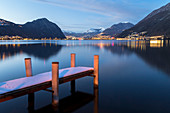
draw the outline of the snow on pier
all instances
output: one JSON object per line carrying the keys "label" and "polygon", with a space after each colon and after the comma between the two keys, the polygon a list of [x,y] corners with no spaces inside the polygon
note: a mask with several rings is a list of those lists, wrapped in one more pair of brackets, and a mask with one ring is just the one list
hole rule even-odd
{"label": "snow on pier", "polygon": [[[34,76],[29,77],[25,77],[17,79],[11,80],[5,82],[1,82],[0,85],[0,95],[4,95],[2,94],[12,91],[17,90],[28,87],[39,84],[50,81],[52,81],[52,73],[50,72],[44,72],[46,73],[42,73]],[[93,71],[93,68],[91,67],[73,67],[69,68],[61,69],[59,71],[59,78],[62,78],[70,76],[77,74],[80,74],[84,72]]]}

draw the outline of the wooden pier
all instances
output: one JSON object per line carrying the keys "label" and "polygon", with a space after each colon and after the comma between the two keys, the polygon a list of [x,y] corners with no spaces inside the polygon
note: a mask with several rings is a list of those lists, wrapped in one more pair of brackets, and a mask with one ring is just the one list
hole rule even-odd
{"label": "wooden pier", "polygon": [[[31,106],[34,106],[34,102],[32,102],[32,99],[34,99],[34,92],[41,91],[39,90],[44,90],[48,91],[52,93],[52,106],[56,106],[56,108],[59,104],[59,84],[65,83],[67,82],[71,82],[71,93],[76,95],[75,92],[76,89],[75,84],[76,84],[75,80],[84,77],[89,76],[94,77],[94,88],[94,93],[98,95],[98,91],[99,90],[95,90],[97,87],[98,89],[99,73],[99,57],[98,55],[94,55],[94,67],[78,67],[74,66],[76,65],[75,59],[76,55],[75,54],[71,54],[71,67],[62,69],[59,69],[59,62],[52,62],[52,70],[51,72],[47,72],[32,76],[32,71],[31,58],[27,58],[25,59],[26,77],[21,78],[3,82],[0,83],[0,102],[3,102],[21,96],[28,94],[28,102],[31,103],[28,108],[34,108]],[[47,89],[47,88],[52,87],[52,90]],[[94,98],[98,98],[98,96],[97,97]],[[95,100],[98,101],[98,99]],[[96,108],[98,106],[97,104]]]}

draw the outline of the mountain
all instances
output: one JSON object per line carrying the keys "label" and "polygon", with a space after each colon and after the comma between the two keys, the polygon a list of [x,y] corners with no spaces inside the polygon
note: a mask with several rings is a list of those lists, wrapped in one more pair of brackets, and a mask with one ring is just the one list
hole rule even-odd
{"label": "mountain", "polygon": [[2,19],[0,19],[0,36],[8,35],[9,36],[16,36],[16,35],[26,38],[51,38],[49,37],[53,38],[57,37],[58,38],[65,38],[65,36],[61,30],[56,24],[51,22],[45,18],[40,18],[42,19],[38,19],[31,22],[28,22],[22,25],[13,23]]}
{"label": "mountain", "polygon": [[1,19],[0,20],[0,26],[6,26],[11,25],[15,25],[15,24],[9,21],[8,21]]}
{"label": "mountain", "polygon": [[125,30],[130,28],[134,26],[132,23],[117,23],[119,24],[115,24],[111,26],[111,27],[104,30],[102,34],[103,35],[109,36],[107,35],[111,36],[115,36],[114,37],[121,33]]}
{"label": "mountain", "polygon": [[81,37],[88,38],[92,37],[102,32],[103,30],[103,28],[100,28],[96,29],[92,28],[90,29],[85,32],[81,33],[71,32],[66,32],[65,30],[64,34],[67,36]]}
{"label": "mountain", "polygon": [[147,33],[146,35],[150,36],[154,36],[163,35],[170,38],[170,3],[168,3],[168,4],[156,10],[155,10],[148,15],[142,20],[133,27],[127,30],[126,30],[119,35],[118,37],[125,37],[132,33],[132,32],[136,32],[138,33],[146,31]]}

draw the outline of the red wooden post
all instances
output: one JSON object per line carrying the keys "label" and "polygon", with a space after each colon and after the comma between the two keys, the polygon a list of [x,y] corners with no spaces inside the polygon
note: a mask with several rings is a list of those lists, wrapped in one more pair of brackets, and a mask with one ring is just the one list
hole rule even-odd
{"label": "red wooden post", "polygon": [[98,97],[99,99],[98,95],[99,91],[98,93],[99,78],[99,55],[94,55],[94,97],[95,95],[94,102],[94,113],[98,113]]}
{"label": "red wooden post", "polygon": [[99,81],[99,55],[94,55],[94,76],[95,74],[94,81],[94,87],[98,87]]}
{"label": "red wooden post", "polygon": [[32,76],[32,69],[31,58],[25,58],[25,63],[26,73],[26,77],[28,77]]}
{"label": "red wooden post", "polygon": [[[75,58],[76,54],[72,53],[71,56],[71,67],[75,67]],[[71,92],[72,94],[75,93],[75,80],[72,80],[71,83]]]}
{"label": "red wooden post", "polygon": [[[30,77],[34,74],[32,74],[32,69],[31,58],[25,58],[25,65],[26,73],[26,77]],[[35,99],[34,93],[29,93],[28,96],[28,111],[30,112],[34,111],[34,97]]]}
{"label": "red wooden post", "polygon": [[52,62],[52,88],[53,92],[52,99],[52,105],[54,106],[58,106],[59,102],[59,62]]}

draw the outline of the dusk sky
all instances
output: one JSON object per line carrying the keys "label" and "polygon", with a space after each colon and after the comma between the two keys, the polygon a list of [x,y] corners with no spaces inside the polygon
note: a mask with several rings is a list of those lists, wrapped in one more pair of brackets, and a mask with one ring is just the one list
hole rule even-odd
{"label": "dusk sky", "polygon": [[55,23],[63,30],[67,31],[82,32],[86,31],[91,28],[97,28],[101,27],[103,28],[107,28],[114,24],[121,22],[130,22],[135,24],[145,17],[148,14],[152,11],[162,6],[167,4],[170,0],[0,0],[0,14],[1,14],[0,18],[14,22],[18,24],[24,24],[25,22],[34,20],[40,18],[46,18]]}

